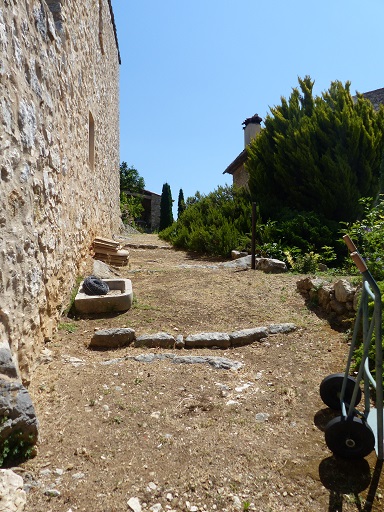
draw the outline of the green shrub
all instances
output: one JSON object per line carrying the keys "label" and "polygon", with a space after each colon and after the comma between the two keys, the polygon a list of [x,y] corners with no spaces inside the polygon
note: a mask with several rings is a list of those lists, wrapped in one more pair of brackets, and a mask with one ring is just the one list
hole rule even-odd
{"label": "green shrub", "polygon": [[[27,459],[31,457],[34,452],[35,441],[32,435],[29,435],[26,439],[24,434],[20,431],[14,431],[4,440],[0,442],[0,467],[2,467],[5,463]],[[4,417],[2,422],[6,421],[8,417]]]}
{"label": "green shrub", "polygon": [[[375,376],[375,353],[376,347],[375,333],[373,333],[368,355],[370,372]],[[362,339],[361,342],[354,354],[354,368],[356,371],[359,367],[363,356],[363,348]],[[380,289],[381,295],[382,308],[384,312],[384,281],[380,281],[376,283]],[[369,318],[371,321],[374,308],[374,301],[370,300],[368,303]],[[384,319],[382,319],[382,332],[384,332]],[[382,348],[384,352],[384,340],[382,340]],[[383,385],[384,383],[384,371],[383,373]]]}
{"label": "green shrub", "polygon": [[276,224],[279,235],[284,246],[293,247],[297,247],[304,253],[314,252],[321,253],[324,246],[335,247],[335,242],[339,237],[339,224],[334,222],[329,221],[322,216],[313,212],[297,212],[289,209],[285,209],[280,220]]}
{"label": "green shrub", "polygon": [[144,208],[142,204],[142,196],[132,196],[122,191],[120,193],[120,208],[122,220],[124,224],[133,225],[135,220],[140,218],[144,211]]}
{"label": "green shrub", "polygon": [[[160,238],[168,241],[178,248],[216,256],[229,257],[232,249],[251,252],[252,205],[249,194],[244,190],[227,186],[221,187],[206,196],[197,192],[193,198],[187,198],[186,208],[180,215],[177,221],[159,233]],[[283,210],[282,219],[262,221],[258,206],[255,221],[255,242],[256,256],[274,258],[286,262],[295,272],[306,273],[316,272],[319,263],[331,263],[336,260],[336,250],[335,241],[339,235],[339,225],[325,220],[322,216],[311,212],[297,212],[287,209]]]}
{"label": "green shrub", "polygon": [[249,240],[248,234],[251,229],[251,203],[248,193],[243,190],[237,190],[232,187],[220,187],[215,191],[205,196],[197,192],[193,198],[188,198],[186,202],[186,208],[181,214],[177,221],[159,233],[160,238],[168,241],[176,247],[191,251],[208,254],[216,256],[229,257],[231,250],[248,244]]}
{"label": "green shrub", "polygon": [[[376,281],[384,280],[384,196],[380,195],[376,205],[372,206],[372,198],[365,198],[360,201],[364,209],[364,215],[362,220],[349,224],[345,224],[342,233],[348,234],[356,245],[359,252],[365,260],[370,272]],[[349,256],[345,261],[345,269],[351,273],[356,272],[356,268]]]}

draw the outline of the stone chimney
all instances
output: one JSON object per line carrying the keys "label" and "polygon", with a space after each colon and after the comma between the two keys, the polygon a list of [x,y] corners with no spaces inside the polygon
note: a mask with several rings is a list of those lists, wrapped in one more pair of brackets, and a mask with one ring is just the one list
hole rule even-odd
{"label": "stone chimney", "polygon": [[253,139],[260,133],[261,127],[262,118],[255,114],[255,115],[247,119],[242,123],[244,131],[244,147],[246,148],[250,143],[252,139]]}

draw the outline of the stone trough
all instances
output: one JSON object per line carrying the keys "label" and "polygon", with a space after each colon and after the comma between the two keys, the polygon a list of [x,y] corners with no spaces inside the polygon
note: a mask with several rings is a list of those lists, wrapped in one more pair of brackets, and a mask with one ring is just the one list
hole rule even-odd
{"label": "stone trough", "polygon": [[108,313],[126,311],[131,308],[133,297],[132,284],[130,279],[104,279],[103,281],[108,284],[110,291],[105,295],[95,296],[87,295],[83,289],[83,282],[80,283],[79,290],[75,299],[75,308],[77,312],[84,315],[89,314]]}

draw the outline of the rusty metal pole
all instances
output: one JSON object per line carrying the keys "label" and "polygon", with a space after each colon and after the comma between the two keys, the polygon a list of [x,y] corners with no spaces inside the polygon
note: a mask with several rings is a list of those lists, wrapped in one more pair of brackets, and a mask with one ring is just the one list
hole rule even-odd
{"label": "rusty metal pole", "polygon": [[252,231],[251,252],[251,269],[255,270],[256,264],[255,254],[256,238],[256,204],[254,201],[252,204]]}

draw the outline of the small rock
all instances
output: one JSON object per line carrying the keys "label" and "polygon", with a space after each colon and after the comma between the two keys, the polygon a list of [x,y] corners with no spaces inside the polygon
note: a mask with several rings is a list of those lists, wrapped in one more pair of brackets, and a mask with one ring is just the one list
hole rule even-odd
{"label": "small rock", "polygon": [[163,509],[162,505],[159,503],[152,505],[149,510],[151,511],[149,512],[161,512]]}
{"label": "small rock", "polygon": [[173,500],[173,496],[172,493],[167,493],[166,496],[167,501],[171,502]]}
{"label": "small rock", "polygon": [[48,469],[44,469],[40,470],[39,474],[42,476],[47,476],[51,474],[51,470],[47,468]]}
{"label": "small rock", "polygon": [[82,366],[86,364],[85,361],[79,358],[74,357],[67,355],[63,355],[62,358],[63,362],[66,363],[72,364],[75,368],[76,367]]}
{"label": "small rock", "polygon": [[182,335],[178,335],[175,340],[175,348],[180,349],[181,349],[185,348],[185,344],[184,339]]}
{"label": "small rock", "polygon": [[235,390],[235,391],[239,393],[245,390],[251,386],[252,386],[252,383],[248,382],[249,383],[245,383],[240,386],[236,387]]}
{"label": "small rock", "polygon": [[268,420],[269,416],[269,414],[267,413],[257,413],[255,417],[256,421],[260,422],[264,422]]}
{"label": "small rock", "polygon": [[249,256],[248,255],[248,253],[243,251],[232,250],[231,253],[231,259],[233,260],[241,258]]}
{"label": "small rock", "polygon": [[233,498],[233,505],[236,510],[241,510],[242,508],[242,504],[240,498],[236,495],[234,495]]}
{"label": "small rock", "polygon": [[47,364],[53,361],[53,354],[51,350],[47,348],[44,348],[41,352],[39,358],[41,364]]}
{"label": "small rock", "polygon": [[47,496],[52,497],[58,497],[62,494],[56,489],[48,489],[43,493]]}
{"label": "small rock", "polygon": [[133,497],[129,499],[127,503],[128,506],[132,512],[142,512],[142,508],[139,499],[135,497]]}
{"label": "small rock", "polygon": [[85,474],[81,472],[79,472],[74,474],[73,473],[72,478],[76,479],[80,480],[78,479],[83,479],[85,476]]}

